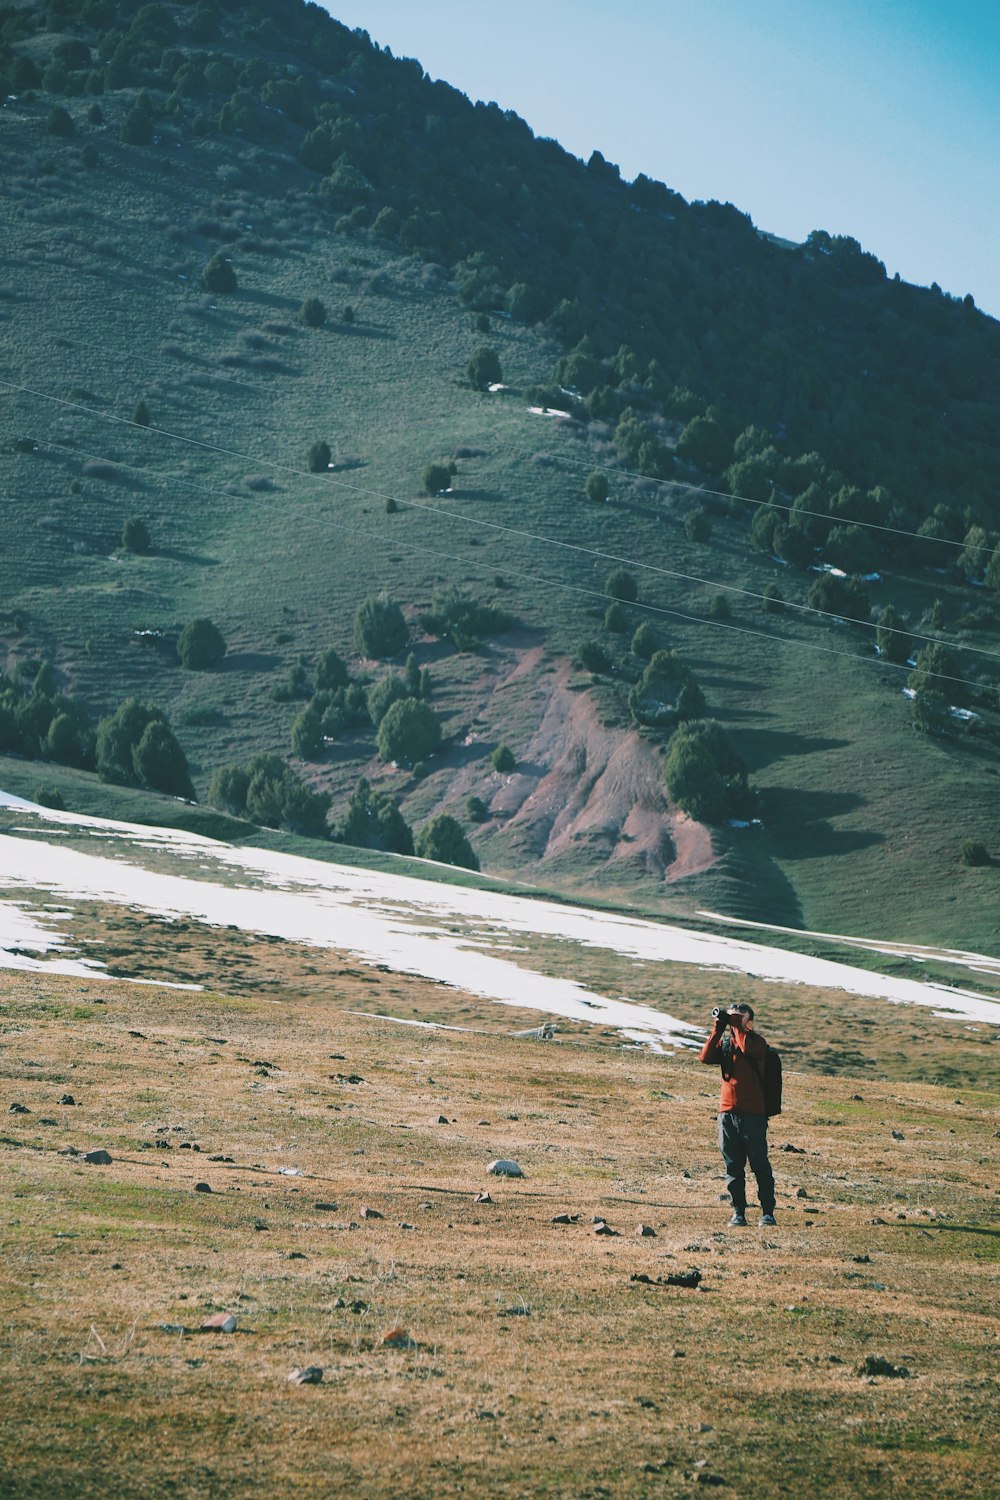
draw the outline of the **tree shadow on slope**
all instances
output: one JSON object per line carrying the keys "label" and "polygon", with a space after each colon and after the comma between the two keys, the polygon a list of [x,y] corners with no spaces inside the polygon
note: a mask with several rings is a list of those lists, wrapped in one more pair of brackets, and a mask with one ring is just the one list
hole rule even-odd
{"label": "tree shadow on slope", "polygon": [[783,760],[844,748],[851,742],[847,739],[796,734],[776,729],[751,728],[739,731],[738,746],[751,774],[757,773],[765,767]]}
{"label": "tree shadow on slope", "polygon": [[773,788],[763,792],[761,814],[767,833],[768,848],[779,858],[789,860],[827,858],[850,853],[884,842],[884,834],[870,828],[839,829],[833,826],[830,820],[854,812],[867,803],[865,798],[854,792],[815,791],[798,788]]}

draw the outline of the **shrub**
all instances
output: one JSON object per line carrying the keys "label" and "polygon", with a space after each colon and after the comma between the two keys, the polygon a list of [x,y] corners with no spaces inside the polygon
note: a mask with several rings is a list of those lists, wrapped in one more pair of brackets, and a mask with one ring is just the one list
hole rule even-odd
{"label": "shrub", "polygon": [[96,738],[96,768],[102,780],[123,784],[138,784],[173,795],[193,798],[194,794],[184,752],[171,731],[165,714],[160,708],[128,699],[112,714],[98,723]]}
{"label": "shrub", "polygon": [[227,646],[222,634],[209,618],[199,617],[189,622],[182,631],[178,643],[178,653],[183,666],[190,670],[205,670],[218,665],[226,654]]}
{"label": "shrub", "polygon": [[727,595],[719,593],[712,596],[709,602],[707,613],[708,619],[724,621],[731,618],[731,607]]}
{"label": "shrub", "polygon": [[267,763],[254,771],[250,778],[246,796],[246,813],[251,820],[265,826],[285,828],[294,833],[310,837],[326,837],[326,817],[331,801],[327,794],[314,793],[299,775],[275,757],[265,757]]}
{"label": "shrub", "polygon": [[489,808],[483,799],[474,794],[469,796],[466,806],[467,815],[472,823],[483,823],[489,820],[490,816]]}
{"label": "shrub", "polygon": [[516,759],[510,747],[505,743],[501,743],[494,750],[491,757],[493,767],[497,772],[506,773],[514,770],[516,766]]}
{"label": "shrub", "polygon": [[325,304],[317,297],[311,297],[304,300],[299,309],[298,316],[300,321],[305,325],[312,328],[322,327],[326,321],[327,312]]}
{"label": "shrub", "polygon": [[138,516],[131,516],[125,521],[122,532],[121,545],[127,551],[138,554],[144,554],[149,550],[151,539],[146,522]]}
{"label": "shrub", "polygon": [[479,871],[479,862],[459,823],[449,814],[439,813],[418,832],[415,844],[415,851],[418,857],[473,870]]}
{"label": "shrub", "polygon": [[211,293],[228,294],[234,293],[238,288],[238,280],[236,272],[230,260],[220,252],[213,255],[203,269],[201,276],[201,285],[204,290]]}
{"label": "shrub", "polygon": [[450,487],[452,479],[452,471],[449,465],[441,463],[430,463],[425,467],[422,477],[423,492],[429,495],[436,495],[446,490]]}
{"label": "shrub", "polygon": [[290,736],[292,753],[305,760],[316,760],[320,758],[325,748],[321,713],[313,702],[303,708],[292,722]]}
{"label": "shrub", "polygon": [[932,686],[925,686],[917,690],[911,702],[912,727],[923,733],[943,738],[953,733],[954,723],[950,715],[948,699],[939,691]]}
{"label": "shrub", "polygon": [[[154,133],[153,119],[149,110],[136,105],[129,110],[124,117],[121,128],[121,139],[123,143],[137,145],[147,145],[152,142]],[[223,288],[209,288],[213,290],[223,290]]]}
{"label": "shrub", "polygon": [[594,470],[587,475],[584,486],[585,497],[590,502],[597,504],[605,503],[609,493],[609,485],[607,477],[602,471]]}
{"label": "shrub", "polygon": [[722,429],[712,418],[697,416],[682,430],[677,443],[677,452],[680,457],[710,474],[719,475],[732,460],[732,446]]}
{"label": "shrub", "polygon": [[642,622],[637,628],[632,638],[631,645],[632,654],[648,662],[660,647],[659,636],[653,626],[648,622]]}
{"label": "shrub", "polygon": [[376,731],[393,703],[417,696],[400,674],[390,672],[369,686],[366,693],[366,702],[369,716]]}
{"label": "shrub", "polygon": [[969,839],[963,842],[961,852],[961,861],[965,866],[976,867],[987,866],[991,864],[991,858],[986,845],[981,840]]}
{"label": "shrub", "polygon": [[378,752],[382,760],[410,766],[424,760],[440,747],[442,736],[441,725],[435,714],[425,703],[410,698],[406,698],[392,703],[382,719],[377,736]]}
{"label": "shrub", "polygon": [[841,579],[828,573],[818,578],[810,588],[806,601],[811,608],[850,620],[862,623],[868,620],[870,613],[870,600],[864,587],[856,578]]}
{"label": "shrub", "polygon": [[332,457],[332,452],[329,444],[323,440],[317,440],[309,448],[307,454],[307,466],[310,473],[325,473],[329,468]]}
{"label": "shrub", "polygon": [[194,799],[194,791],[184,753],[165,720],[152,720],[147,725],[133,751],[133,764],[137,778],[142,785],[176,797]]}
{"label": "shrub", "polygon": [[604,628],[610,632],[623,635],[628,627],[628,617],[622,605],[616,601],[607,607],[604,617]]}
{"label": "shrub", "polygon": [[618,567],[608,574],[604,586],[604,592],[620,602],[634,603],[638,597],[638,587],[634,576],[623,567]]}
{"label": "shrub", "polygon": [[315,683],[317,691],[327,691],[347,686],[350,680],[347,666],[335,650],[328,648],[317,656],[315,664]]}
{"label": "shrub", "polygon": [[703,715],[705,707],[704,697],[691,670],[674,651],[659,650],[651,657],[638,683],[630,690],[628,702],[634,722],[651,727],[671,726],[680,721],[699,718]]}
{"label": "shrub", "polygon": [[96,127],[101,126],[104,122],[103,110],[96,101],[92,103],[87,112],[87,119],[89,124]]}
{"label": "shrub", "polygon": [[213,807],[236,816],[243,816],[246,811],[246,801],[250,778],[249,774],[245,768],[235,764],[228,764],[218,768],[213,775],[209,788],[207,800]]}
{"label": "shrub", "polygon": [[404,648],[407,638],[407,626],[400,607],[384,595],[378,596],[370,595],[358,606],[354,621],[354,639],[356,648],[362,656],[378,659],[386,659],[395,655]]}
{"label": "shrub", "polygon": [[697,543],[706,543],[711,539],[712,531],[712,523],[705,509],[697,508],[687,514],[684,524],[684,533],[688,540]]}
{"label": "shrub", "polygon": [[905,664],[910,657],[910,638],[905,630],[903,618],[890,603],[879,612],[876,640],[881,655],[885,660],[900,665]]}
{"label": "shrub", "polygon": [[783,598],[776,585],[770,584],[765,587],[763,598],[763,607],[766,612],[777,614],[784,613],[785,607]]}
{"label": "shrub", "polygon": [[336,841],[353,846],[412,856],[414,848],[412,833],[393,798],[386,792],[373,792],[367,780],[362,777],[358,782],[350,801],[344,823],[333,831],[332,836]]}
{"label": "shrub", "polygon": [[345,304],[341,310],[340,319],[342,323],[349,326],[354,324],[356,319],[356,314],[353,305],[349,304]]}
{"label": "shrub", "polygon": [[487,636],[504,633],[515,623],[512,615],[496,607],[479,603],[464,590],[456,586],[436,590],[432,600],[432,610],[421,616],[421,626],[428,632],[451,640],[459,651],[473,650]]}
{"label": "shrub", "polygon": [[600,675],[609,673],[612,669],[611,659],[601,644],[593,640],[586,640],[581,642],[575,654],[574,661],[577,666],[583,670]]}
{"label": "shrub", "polygon": [[944,646],[935,643],[924,646],[917,654],[915,668],[908,676],[908,686],[919,695],[927,690],[947,697],[947,702],[960,706],[967,705],[969,698],[968,690],[956,659]]}
{"label": "shrub", "polygon": [[498,354],[492,347],[482,346],[474,351],[467,362],[466,375],[473,387],[480,390],[486,389],[489,385],[502,382],[502,369]]}
{"label": "shrub", "polygon": [[715,824],[747,815],[753,804],[753,794],[748,786],[746,765],[732,747],[720,725],[712,721],[701,721],[680,725],[669,742],[665,763],[665,780],[671,800],[696,821]]}
{"label": "shrub", "polygon": [[34,794],[34,800],[38,805],[57,810],[65,810],[66,805],[61,791],[50,783],[40,783],[36,788]]}
{"label": "shrub", "polygon": [[76,133],[76,126],[68,111],[62,105],[56,105],[51,110],[46,120],[45,128],[46,133],[65,138],[72,138]]}
{"label": "shrub", "polygon": [[134,424],[146,427],[150,426],[151,416],[150,411],[145,399],[141,398],[134,409],[132,420]]}

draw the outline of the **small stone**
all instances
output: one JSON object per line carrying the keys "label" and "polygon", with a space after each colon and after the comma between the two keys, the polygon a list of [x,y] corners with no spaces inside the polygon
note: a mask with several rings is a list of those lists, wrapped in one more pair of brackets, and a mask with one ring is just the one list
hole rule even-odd
{"label": "small stone", "polygon": [[14,1102],[9,1106],[8,1113],[14,1115],[28,1114],[32,1111],[26,1106],[18,1102]]}
{"label": "small stone", "polygon": [[112,1158],[110,1154],[104,1149],[98,1149],[83,1154],[83,1160],[90,1164],[103,1165],[111,1164]]}
{"label": "small stone", "polygon": [[593,1227],[594,1234],[600,1236],[617,1236],[618,1232],[609,1226],[605,1220],[598,1220]]}
{"label": "small stone", "polygon": [[487,1172],[491,1175],[495,1175],[516,1178],[520,1178],[525,1175],[518,1163],[509,1159],[496,1159],[487,1166]]}
{"label": "small stone", "polygon": [[57,1102],[61,1105],[70,1106],[75,1106],[76,1102],[73,1095],[68,1093],[62,1095]]}
{"label": "small stone", "polygon": [[798,1187],[796,1194],[797,1199],[808,1199],[809,1195],[807,1191],[802,1187]]}
{"label": "small stone", "polygon": [[382,1213],[368,1206],[363,1206],[360,1211],[360,1218],[363,1220],[380,1220],[384,1217]]}
{"label": "small stone", "polygon": [[209,1184],[205,1182],[199,1182],[194,1185],[194,1191],[198,1193],[212,1193],[213,1190]]}
{"label": "small stone", "polygon": [[289,1251],[286,1257],[289,1260],[305,1260],[307,1257],[305,1253],[298,1251]]}
{"label": "small stone", "polygon": [[805,1148],[800,1148],[790,1143],[785,1142],[779,1149],[783,1152],[797,1154],[806,1154]]}
{"label": "small stone", "polygon": [[555,1224],[563,1224],[568,1225],[577,1223],[581,1215],[577,1214],[562,1213],[552,1217],[551,1222]]}
{"label": "small stone", "polygon": [[383,1347],[403,1349],[417,1348],[416,1342],[404,1328],[398,1326],[389,1330],[383,1334],[380,1342]]}
{"label": "small stone", "polygon": [[138,1030],[130,1029],[127,1034],[133,1038],[142,1039],[146,1039],[145,1034]]}
{"label": "small stone", "polygon": [[315,1202],[314,1209],[321,1212],[332,1212],[337,1210],[338,1204],[331,1202]]}
{"label": "small stone", "polygon": [[489,1191],[484,1190],[477,1194],[474,1200],[476,1203],[483,1204],[491,1204],[494,1202]]}
{"label": "small stone", "polygon": [[369,1310],[369,1304],[362,1299],[356,1299],[348,1304],[348,1310],[357,1315],[363,1314]]}
{"label": "small stone", "polygon": [[324,1370],[317,1366],[309,1366],[292,1370],[287,1377],[289,1382],[297,1385],[318,1384],[322,1382]]}
{"label": "small stone", "polygon": [[60,1149],[59,1154],[74,1157],[80,1155],[79,1149],[72,1145],[68,1145]]}
{"label": "small stone", "polygon": [[413,1230],[416,1228],[413,1224],[406,1222],[400,1222],[398,1226],[401,1230]]}
{"label": "small stone", "polygon": [[665,1279],[665,1285],[694,1289],[698,1287],[702,1278],[700,1270],[695,1269],[682,1273],[669,1274]]}
{"label": "small stone", "polygon": [[856,1368],[856,1373],[860,1376],[881,1376],[891,1378],[910,1378],[911,1373],[907,1367],[902,1365],[898,1366],[881,1356],[869,1355]]}
{"label": "small stone", "polygon": [[449,1118],[440,1114],[435,1117],[432,1123],[437,1124],[449,1124]]}
{"label": "small stone", "polygon": [[891,1133],[892,1139],[899,1141],[905,1139],[904,1133],[894,1130]]}
{"label": "small stone", "polygon": [[200,1332],[220,1332],[228,1334],[234,1332],[237,1326],[237,1321],[234,1315],[220,1312],[206,1319],[200,1326]]}
{"label": "small stone", "polygon": [[640,1224],[636,1230],[636,1235],[641,1238],[656,1237],[656,1232],[651,1226],[644,1224]]}
{"label": "small stone", "polygon": [[155,1325],[158,1330],[171,1335],[186,1335],[188,1331],[185,1325],[174,1323],[161,1322]]}

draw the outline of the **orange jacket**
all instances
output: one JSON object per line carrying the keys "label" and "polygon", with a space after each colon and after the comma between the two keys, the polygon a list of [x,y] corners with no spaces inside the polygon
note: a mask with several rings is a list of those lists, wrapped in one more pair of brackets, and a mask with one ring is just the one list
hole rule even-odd
{"label": "orange jacket", "polygon": [[767,1049],[763,1037],[755,1032],[744,1032],[735,1028],[731,1033],[732,1049],[721,1047],[725,1028],[717,1027],[701,1049],[700,1062],[710,1065],[724,1065],[719,1109],[720,1113],[738,1112],[767,1115],[766,1104],[758,1068],[762,1074]]}

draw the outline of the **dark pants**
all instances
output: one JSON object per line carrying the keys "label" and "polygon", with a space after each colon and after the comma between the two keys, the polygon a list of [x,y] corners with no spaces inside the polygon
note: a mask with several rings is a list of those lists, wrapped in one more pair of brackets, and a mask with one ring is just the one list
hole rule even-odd
{"label": "dark pants", "polygon": [[748,1163],[756,1179],[761,1210],[765,1213],[773,1213],[775,1206],[775,1183],[767,1152],[767,1116],[735,1111],[719,1114],[718,1119],[719,1144],[725,1163],[727,1188],[730,1194],[734,1211],[742,1213],[746,1208],[746,1191],[745,1170]]}

